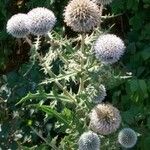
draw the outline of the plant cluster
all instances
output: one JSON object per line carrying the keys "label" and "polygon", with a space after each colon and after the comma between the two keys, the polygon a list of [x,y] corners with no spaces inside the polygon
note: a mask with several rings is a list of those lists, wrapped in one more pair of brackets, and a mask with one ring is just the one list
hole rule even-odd
{"label": "plant cluster", "polygon": [[[30,46],[30,64],[25,70],[24,77],[28,76],[38,63],[38,73],[44,75],[44,76],[38,84],[38,91],[34,86],[32,91],[18,101],[15,106],[21,108],[25,108],[20,112],[24,113],[30,111],[30,116],[35,116],[35,121],[29,120],[28,121],[27,125],[35,136],[36,134],[42,144],[36,143],[32,141],[32,137],[25,137],[25,131],[21,130],[13,135],[9,140],[13,142],[11,138],[15,138],[18,147],[22,149],[37,149],[38,145],[42,149],[72,149],[92,150],[107,149],[131,148],[135,146],[137,142],[137,133],[132,129],[124,127],[133,126],[126,123],[123,114],[120,109],[122,105],[117,101],[111,104],[111,103],[107,98],[107,89],[111,88],[116,85],[126,81],[126,79],[131,78],[131,76],[126,70],[121,68],[121,64],[120,60],[126,49],[124,42],[117,36],[113,34],[108,34],[109,30],[103,31],[101,27],[103,5],[109,4],[112,1],[98,1],[98,2],[87,0],[70,0],[64,11],[64,22],[73,30],[78,33],[78,38],[69,38],[64,35],[64,29],[61,34],[59,34],[52,30],[56,22],[56,18],[53,12],[49,9],[40,7],[32,9],[28,14],[17,14],[11,17],[7,23],[7,32],[17,38],[23,38]],[[40,129],[41,123],[36,121],[37,114],[42,114],[42,122],[46,127],[47,133]],[[46,52],[41,50],[44,43],[48,44],[48,51]],[[13,118],[21,119],[22,114],[15,113]],[[53,130],[58,133],[52,137],[49,133]],[[8,146],[3,143],[3,147]],[[120,132],[119,128],[123,128]],[[8,116],[7,111],[6,112],[6,116]],[[8,93],[10,91],[4,91]]]}

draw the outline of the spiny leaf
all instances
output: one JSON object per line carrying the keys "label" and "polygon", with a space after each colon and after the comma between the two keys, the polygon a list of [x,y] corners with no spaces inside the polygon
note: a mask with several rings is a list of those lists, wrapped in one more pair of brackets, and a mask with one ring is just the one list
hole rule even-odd
{"label": "spiny leaf", "polygon": [[53,114],[59,121],[63,123],[67,126],[70,127],[70,123],[65,119],[67,118],[65,118],[60,114],[62,113],[59,113],[51,108],[50,106],[42,105],[36,104],[38,105],[30,105],[35,107],[36,107],[36,108],[45,112],[46,114],[51,115]]}
{"label": "spiny leaf", "polygon": [[29,92],[26,96],[21,99],[16,105],[18,105],[32,99],[41,99],[39,100],[44,99],[59,99],[66,102],[71,102],[68,97],[62,95],[58,95],[57,94],[57,98],[56,95],[55,95],[51,93],[50,94],[44,93],[39,93],[41,92],[35,93],[31,93]]}
{"label": "spiny leaf", "polygon": [[47,79],[40,83],[42,84],[46,84],[54,82],[55,81],[59,81],[64,79],[67,80],[69,80],[67,79],[77,74],[76,72],[72,72],[64,75],[62,74],[58,74],[60,75],[55,78]]}

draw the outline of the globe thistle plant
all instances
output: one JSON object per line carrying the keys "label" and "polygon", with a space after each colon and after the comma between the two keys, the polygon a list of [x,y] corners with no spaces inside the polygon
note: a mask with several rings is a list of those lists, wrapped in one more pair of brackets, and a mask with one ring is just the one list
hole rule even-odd
{"label": "globe thistle plant", "polygon": [[29,34],[29,27],[28,22],[29,24],[29,19],[27,15],[25,14],[20,13],[15,15],[14,15],[9,19],[7,23],[7,27],[6,28],[8,33],[17,38],[22,38]]}
{"label": "globe thistle plant", "polygon": [[123,54],[125,50],[125,46],[123,41],[118,37],[116,35],[110,34],[107,34],[103,35],[99,36],[99,37],[95,43],[94,48],[94,52],[97,58],[98,59],[102,61],[103,63],[108,64],[112,64],[118,61]]}
{"label": "globe thistle plant", "polygon": [[73,0],[71,1],[70,1],[65,10],[64,15],[64,21],[66,22],[67,26],[70,26],[74,31],[81,32],[88,32],[94,28],[94,27],[98,26],[100,21],[99,10],[98,6],[93,2],[89,0]]}
{"label": "globe thistle plant", "polygon": [[105,98],[107,96],[106,91],[106,89],[104,85],[102,83],[99,87],[99,93],[97,97],[95,98],[93,102],[97,104],[102,102]]}
{"label": "globe thistle plant", "polygon": [[90,131],[83,133],[80,137],[78,142],[79,146],[79,150],[99,150],[100,148],[100,140],[97,134],[91,131]]}
{"label": "globe thistle plant", "polygon": [[56,22],[56,18],[53,12],[50,10],[46,8],[37,7],[39,8],[35,8],[31,10],[28,14],[28,16],[30,19],[30,32],[35,35],[43,35],[47,33],[49,31],[51,31],[54,26]]}
{"label": "globe thistle plant", "polygon": [[112,1],[113,0],[91,0],[97,4],[106,5],[110,4]]}
{"label": "globe thistle plant", "polygon": [[106,135],[110,134],[114,132],[119,128],[121,121],[121,117],[118,109],[109,104],[98,104],[98,105],[94,107],[90,114],[90,127],[93,131],[102,135]]}
{"label": "globe thistle plant", "polygon": [[129,128],[125,128],[121,130],[118,135],[118,142],[123,146],[121,147],[128,148],[132,148],[134,145],[135,147],[135,145],[137,141],[137,135],[135,131]]}

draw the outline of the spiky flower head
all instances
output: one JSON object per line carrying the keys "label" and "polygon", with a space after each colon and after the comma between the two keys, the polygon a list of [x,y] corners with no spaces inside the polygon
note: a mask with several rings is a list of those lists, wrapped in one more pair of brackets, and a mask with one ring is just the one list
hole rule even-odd
{"label": "spiky flower head", "polygon": [[120,38],[113,34],[103,34],[105,35],[100,35],[96,42],[95,41],[94,50],[95,54],[98,60],[99,58],[103,63],[108,64],[112,64],[118,61],[123,54],[125,50],[125,46],[123,41]]}
{"label": "spiky flower head", "polygon": [[99,104],[93,108],[90,114],[90,127],[93,131],[102,135],[106,135],[110,134],[114,132],[119,128],[121,121],[121,117],[118,109],[109,104]]}
{"label": "spiky flower head", "polygon": [[43,35],[45,34],[53,28],[56,22],[56,18],[54,14],[51,10],[50,10],[46,8],[39,7],[32,9],[28,14],[29,19],[30,17],[30,32],[35,35]]}
{"label": "spiky flower head", "polygon": [[22,38],[26,36],[28,33],[29,35],[29,28],[28,24],[29,20],[28,16],[25,14],[19,13],[15,15],[14,15],[9,19],[7,23],[7,27],[6,28],[8,33],[17,38]]}
{"label": "spiky flower head", "polygon": [[130,128],[125,128],[121,130],[118,135],[118,142],[125,148],[131,148],[136,144],[137,140],[137,135],[135,131]]}
{"label": "spiky flower head", "polygon": [[70,26],[74,31],[79,32],[88,32],[98,25],[100,21],[99,13],[99,9],[97,5],[93,2],[89,0],[71,0],[67,6],[66,6],[64,14],[64,21],[66,22],[67,26]]}
{"label": "spiky flower head", "polygon": [[100,148],[100,140],[97,134],[91,131],[90,131],[83,133],[80,137],[78,142],[79,146],[79,150],[99,150]]}
{"label": "spiky flower head", "polygon": [[97,4],[107,5],[111,3],[113,1],[111,0],[91,0]]}
{"label": "spiky flower head", "polygon": [[97,104],[100,103],[104,100],[107,95],[106,93],[106,89],[104,85],[102,83],[99,87],[99,91],[98,96],[96,96],[93,102]]}

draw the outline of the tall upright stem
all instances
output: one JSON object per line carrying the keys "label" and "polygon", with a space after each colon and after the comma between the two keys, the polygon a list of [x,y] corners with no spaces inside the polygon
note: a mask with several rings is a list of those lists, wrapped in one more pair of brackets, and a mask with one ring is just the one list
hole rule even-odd
{"label": "tall upright stem", "polygon": [[99,29],[101,29],[101,22],[102,24],[101,17],[103,12],[103,8],[104,8],[102,4],[100,6],[100,20]]}
{"label": "tall upright stem", "polygon": [[[81,38],[81,51],[84,56],[85,53],[85,35],[86,34],[82,33]],[[83,77],[80,77],[80,83],[78,93],[79,94],[83,91],[84,87],[84,81]],[[83,59],[81,55],[80,61],[81,65],[81,72],[83,70],[84,66],[84,57]]]}
{"label": "tall upright stem", "polygon": [[81,50],[84,55],[84,51],[85,41],[85,34],[83,32],[81,35]]}
{"label": "tall upright stem", "polygon": [[26,35],[25,39],[30,46],[31,48],[33,46],[32,42]]}

